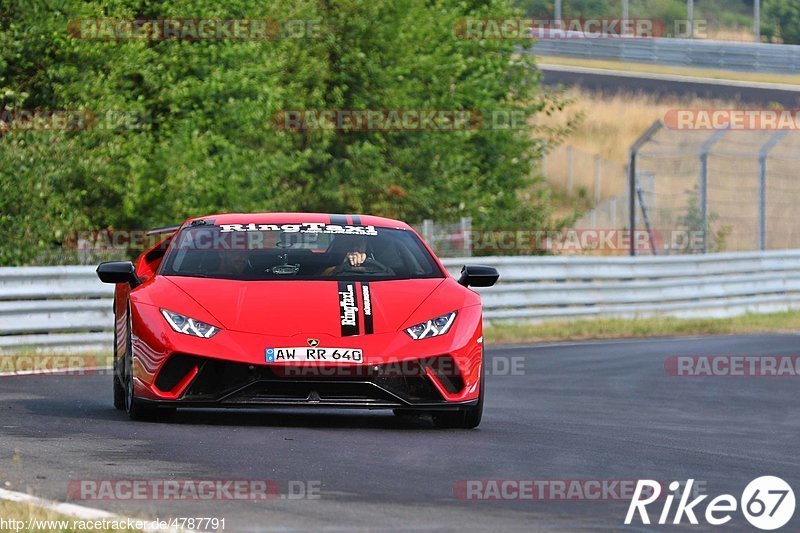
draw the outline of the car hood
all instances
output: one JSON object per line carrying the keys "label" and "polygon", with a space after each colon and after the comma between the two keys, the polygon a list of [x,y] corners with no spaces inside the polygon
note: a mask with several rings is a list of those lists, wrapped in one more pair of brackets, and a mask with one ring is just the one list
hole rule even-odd
{"label": "car hood", "polygon": [[[384,333],[397,331],[423,302],[444,282],[444,278],[387,281],[355,282],[325,281],[247,281],[170,276],[166,278],[194,300],[218,321],[220,326],[228,330],[280,336],[290,336],[300,334],[342,336],[370,333],[365,308],[371,308],[372,333]],[[353,314],[346,312],[355,303],[357,320],[353,322]],[[368,295],[365,306],[365,288]]]}

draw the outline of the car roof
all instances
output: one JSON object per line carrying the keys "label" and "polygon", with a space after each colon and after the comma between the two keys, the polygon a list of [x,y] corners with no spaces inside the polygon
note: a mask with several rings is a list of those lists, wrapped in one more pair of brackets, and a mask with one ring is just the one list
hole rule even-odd
{"label": "car roof", "polygon": [[250,223],[261,224],[283,224],[320,223],[344,225],[370,226],[400,229],[411,229],[409,225],[402,221],[370,215],[348,214],[302,213],[234,213],[216,214],[187,219],[186,224],[202,219],[215,225],[226,224],[246,224]]}

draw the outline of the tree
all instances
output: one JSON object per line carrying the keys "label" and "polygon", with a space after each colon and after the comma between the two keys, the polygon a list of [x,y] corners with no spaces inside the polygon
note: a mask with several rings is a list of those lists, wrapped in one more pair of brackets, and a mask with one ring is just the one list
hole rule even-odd
{"label": "tree", "polygon": [[[105,228],[142,228],[179,222],[188,216],[227,211],[310,210],[330,212],[367,212],[417,221],[427,217],[445,221],[472,215],[476,227],[547,227],[549,215],[545,190],[535,187],[533,164],[540,155],[541,143],[525,129],[482,129],[453,132],[368,131],[287,131],[274,127],[272,117],[285,110],[366,109],[442,109],[517,112],[527,119],[555,101],[538,93],[537,76],[530,54],[514,54],[519,41],[463,39],[453,30],[461,19],[519,16],[508,1],[412,0],[405,2],[366,0],[297,0],[291,3],[237,0],[212,5],[204,0],[0,0],[0,105],[7,110],[34,109],[84,110],[97,116],[95,127],[81,131],[6,131],[0,140],[0,184],[6,192],[0,200],[0,264],[30,263],[38,251],[66,242],[77,230]],[[177,18],[261,18],[314,21],[320,32],[303,38],[279,38],[271,41],[79,40],[69,34],[67,20],[102,17],[122,19]]]}
{"label": "tree", "polygon": [[762,32],[768,39],[779,38],[786,44],[800,44],[800,0],[764,0],[762,19]]}

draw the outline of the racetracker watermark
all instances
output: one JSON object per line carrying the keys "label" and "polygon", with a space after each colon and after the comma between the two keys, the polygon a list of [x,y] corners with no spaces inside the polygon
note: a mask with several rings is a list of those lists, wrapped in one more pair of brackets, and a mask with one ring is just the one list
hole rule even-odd
{"label": "racetracker watermark", "polygon": [[667,374],[671,376],[682,377],[800,377],[800,355],[718,355],[710,356],[688,355],[672,355],[665,360],[664,367]]}
{"label": "racetracker watermark", "polygon": [[0,133],[13,131],[26,132],[81,131],[92,130],[142,130],[152,121],[148,113],[117,110],[111,110],[103,112],[97,112],[89,110],[59,110],[29,109],[13,110],[5,109],[0,111]]}
{"label": "racetracker watermark", "polygon": [[[473,251],[494,254],[527,254],[543,251],[554,253],[598,253],[611,255],[628,253],[632,242],[635,250],[646,252],[651,250],[688,253],[704,251],[706,232],[698,230],[672,229],[636,230],[632,233],[627,229],[603,228],[563,229],[473,230],[453,235],[453,245],[463,246],[463,241],[468,240]],[[348,226],[326,225],[325,231],[308,231],[295,224],[283,225],[255,225],[252,230],[248,225],[235,225],[235,231],[203,232],[187,235],[173,244],[174,248],[206,250],[255,250],[275,247],[278,242],[278,232],[283,232],[282,242],[290,242],[297,245],[319,243],[325,232],[346,233],[351,230],[369,231],[370,226]],[[108,230],[83,230],[67,237],[65,246],[87,257],[108,252],[121,254],[144,251],[162,242],[172,231],[160,233],[142,230]]]}
{"label": "racetracker watermark", "polygon": [[[414,378],[432,375],[438,378],[461,379],[464,372],[468,372],[470,367],[468,363],[462,363],[461,367],[450,356],[403,360],[390,360],[377,364],[325,364],[316,362],[308,363],[290,361],[289,364],[270,365],[271,372],[278,376],[288,378],[325,377],[348,378]],[[485,374],[491,376],[521,376],[527,374],[527,358],[523,356],[494,356],[485,360]]]}
{"label": "racetracker watermark", "polygon": [[690,231],[681,229],[667,230],[640,230],[591,228],[587,229],[540,230],[475,230],[468,233],[473,251],[488,253],[508,253],[523,254],[544,251],[555,253],[581,253],[594,252],[612,255],[628,253],[632,243],[635,250],[646,252],[651,250],[666,251],[699,252],[704,250],[706,235],[704,231]]}
{"label": "racetracker watermark", "polygon": [[103,360],[91,355],[63,354],[31,354],[27,355],[21,354],[0,355],[0,376],[18,376],[42,374],[48,374],[70,376],[77,376],[94,375],[111,373]]}
{"label": "racetracker watermark", "polygon": [[296,500],[306,499],[316,500],[321,498],[321,481],[290,480],[282,484],[275,480],[184,480],[162,479],[125,479],[121,480],[71,480],[67,488],[67,498],[71,500],[128,501],[147,500],[176,501],[201,501],[224,500],[260,501],[281,499]]}
{"label": "racetracker watermark", "polygon": [[551,19],[516,18],[485,19],[465,18],[456,22],[452,30],[457,38],[468,40],[544,40],[573,39],[577,40],[594,39],[649,39],[666,36],[665,25],[661,20],[636,18],[629,19],[615,18],[573,18]]}
{"label": "racetracker watermark", "polygon": [[301,39],[318,37],[322,35],[321,19],[303,20],[297,19],[280,21],[272,19],[229,19],[207,18],[143,19],[122,19],[98,18],[96,19],[75,19],[68,22],[68,32],[74,39],[93,40],[173,40],[196,41],[206,40],[259,41],[282,39]]}
{"label": "racetracker watermark", "polygon": [[664,116],[663,122],[667,128],[675,130],[703,131],[710,130],[739,130],[743,131],[758,130],[772,131],[783,130],[800,130],[800,109],[670,109]]}
{"label": "racetracker watermark", "polygon": [[40,519],[34,518],[23,520],[0,517],[0,531],[18,533],[36,531],[175,531],[211,531],[216,532],[225,530],[225,518],[209,517],[179,517],[149,520],[120,517],[96,519]]}
{"label": "racetracker watermark", "polygon": [[486,130],[498,131],[521,130],[527,128],[525,112],[518,110],[492,110],[488,111],[444,109],[371,109],[367,110],[347,109],[326,109],[324,110],[283,110],[275,113],[272,118],[273,126],[280,130],[291,131],[324,131],[357,132],[371,131],[448,132]]}
{"label": "racetracker watermark", "polygon": [[589,480],[511,479],[473,479],[459,481],[454,484],[453,491],[455,497],[462,500],[489,501],[606,501],[629,500],[634,496],[638,480],[619,480],[615,479]]}

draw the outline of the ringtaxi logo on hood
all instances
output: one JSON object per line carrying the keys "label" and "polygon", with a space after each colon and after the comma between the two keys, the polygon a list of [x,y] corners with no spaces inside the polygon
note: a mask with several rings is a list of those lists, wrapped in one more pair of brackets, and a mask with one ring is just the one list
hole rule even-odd
{"label": "ringtaxi logo on hood", "polygon": [[[741,504],[741,512],[750,524],[760,530],[771,531],[782,527],[790,521],[795,511],[795,495],[790,485],[782,479],[774,476],[762,476],[751,481],[745,488],[738,502],[734,495],[728,494],[719,495],[708,502],[702,515],[706,523],[713,526],[724,525],[732,520],[732,513],[736,513],[738,504]],[[695,507],[709,496],[701,494],[690,501],[694,479],[688,479],[684,489],[680,491],[682,485],[677,481],[670,482],[668,489],[672,492],[666,495],[657,523],[661,525],[667,524],[672,510],[673,500],[679,499],[671,524],[681,524],[684,518],[692,525],[699,525]],[[624,525],[630,525],[637,511],[643,525],[649,525],[651,520],[646,507],[662,497],[662,485],[656,480],[639,480],[625,518]]]}

